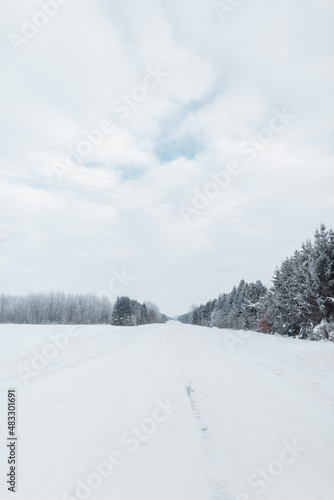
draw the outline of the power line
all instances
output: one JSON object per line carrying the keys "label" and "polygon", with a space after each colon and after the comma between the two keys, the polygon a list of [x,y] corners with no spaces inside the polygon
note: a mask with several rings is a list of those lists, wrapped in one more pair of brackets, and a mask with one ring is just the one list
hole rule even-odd
{"label": "power line", "polygon": [[[175,229],[180,229],[183,231],[190,228],[192,232],[203,234],[210,234],[234,238],[250,239],[258,241],[268,242],[268,238],[260,238],[248,235],[243,235],[231,234],[219,231],[212,231],[194,228],[189,225],[179,225],[164,223],[157,223],[149,221],[145,221],[145,225],[153,225],[161,227],[169,227]],[[11,200],[4,200],[0,199],[0,203],[9,203],[29,206],[44,209],[42,210],[58,211],[58,208],[43,205],[39,204],[37,205],[32,203],[26,202],[22,202]],[[98,214],[95,214],[91,212],[73,211],[65,210],[65,213],[76,215],[83,215],[86,217],[94,217],[100,219],[106,219],[110,220],[110,216]],[[125,217],[119,218],[113,222],[135,222],[133,218],[127,218]],[[295,233],[286,233],[291,234],[295,235]],[[303,234],[299,236],[305,237]],[[281,239],[280,242],[284,242]]]}
{"label": "power line", "polygon": [[[275,217],[283,218],[296,221],[314,225],[317,223],[310,221],[305,221],[305,220],[288,216],[252,209],[247,208],[215,201],[211,201],[212,204],[220,205],[247,211],[258,213]],[[163,193],[172,194],[170,195],[191,199],[193,199],[193,196],[174,192],[136,183],[126,180],[121,180],[122,184],[127,184],[138,187]],[[48,163],[33,160],[17,156],[7,154],[0,152],[0,155],[6,157],[22,161],[30,162],[39,165],[46,166],[53,169],[57,168],[56,166]],[[80,170],[75,169],[75,173],[88,176],[106,180],[108,181],[113,180],[109,177],[103,176]],[[66,170],[73,173],[73,168],[69,167],[66,167],[62,165],[61,169]],[[115,176],[114,181],[120,182],[119,178]]]}
{"label": "power line", "polygon": [[[181,213],[180,211],[172,208],[162,207],[144,204],[130,200],[125,200],[113,197],[92,193],[83,193],[77,190],[61,186],[57,186],[57,189],[85,194],[90,196],[94,196],[100,198],[104,198],[109,199],[113,201],[119,201],[145,207],[171,212]],[[275,228],[269,227],[258,226],[250,224],[243,223],[214,217],[210,217],[205,215],[200,214],[196,214],[196,217],[203,218],[211,220],[217,220],[223,222],[257,228],[267,230],[290,234],[295,234],[287,231],[283,231]],[[55,186],[48,184],[27,179],[13,178],[13,177],[0,174],[0,177],[2,177],[30,183],[54,188]],[[309,231],[287,226],[283,226],[279,225],[281,227],[286,227],[293,230],[303,231],[305,233]],[[269,223],[260,221],[258,222],[269,225],[277,225]]]}
{"label": "power line", "polygon": [[[161,203],[160,200],[153,199],[146,197],[126,193],[122,193],[116,190],[108,189],[103,188],[95,186],[90,186],[85,184],[77,183],[69,181],[61,181],[76,186],[80,186],[80,187],[96,189],[108,193],[114,193],[135,198]],[[269,223],[265,221],[260,221],[256,219],[251,219],[244,217],[236,216],[231,214],[227,214],[209,210],[205,209],[201,209],[201,212],[211,213],[217,215],[222,215],[233,218],[238,219],[254,222],[262,223],[285,228],[293,229],[297,229],[297,228],[275,223]],[[53,181],[53,179],[41,175],[8,168],[4,167],[0,167],[0,169],[32,176]],[[123,201],[127,203],[131,203],[131,200],[118,200],[119,201]],[[26,179],[19,179],[20,180],[30,182],[34,182]],[[60,186],[54,186],[49,184],[45,184],[51,187],[55,187],[57,188]],[[98,196],[94,193],[85,193],[95,196]],[[81,192],[76,190],[76,192],[81,193]],[[14,176],[13,179],[17,179]],[[177,211],[180,212],[180,210]]]}
{"label": "power line", "polygon": [[[155,249],[165,250],[169,250],[177,252],[182,252],[193,253],[210,256],[215,255],[225,259],[221,252],[211,252],[191,250],[186,250],[182,248],[167,247],[163,246],[150,245],[146,245],[134,243],[119,242],[115,242],[111,240],[107,240],[98,238],[93,238],[81,235],[69,235],[58,233],[47,233],[39,231],[35,231],[27,230],[20,228],[13,228],[12,226],[7,230],[10,231],[22,233],[37,234],[45,236],[50,236],[58,238],[72,238],[81,240],[85,240],[104,243],[121,246],[127,246],[148,248]],[[273,261],[270,259],[264,259],[266,260]],[[260,259],[263,260],[263,258]]]}
{"label": "power line", "polygon": [[[91,253],[85,256],[85,252],[80,249],[76,250],[70,249],[73,254],[66,253],[42,252],[38,250],[27,250],[31,253],[43,253],[47,255],[51,254],[61,256],[65,256],[77,258],[89,258],[96,259],[96,258],[109,260],[114,257],[121,260],[130,259],[130,263],[153,265],[161,266],[161,262],[154,262],[151,257],[147,260],[133,260],[136,259],[145,259],[145,257],[121,253]],[[152,258],[156,260],[165,261],[171,263],[162,265],[175,265],[184,267],[185,263],[187,268],[196,268],[194,269],[202,268],[215,270],[238,269],[248,269],[255,270],[256,268],[252,267],[229,265],[215,265],[209,264],[209,266],[200,262],[184,261],[180,260],[155,257]],[[27,251],[22,249],[22,245],[31,246],[35,246],[43,248],[47,248],[65,250],[64,248],[54,246],[30,243],[18,243],[14,242],[14,244],[19,244],[18,248],[13,248],[11,243],[10,250],[19,251]]]}

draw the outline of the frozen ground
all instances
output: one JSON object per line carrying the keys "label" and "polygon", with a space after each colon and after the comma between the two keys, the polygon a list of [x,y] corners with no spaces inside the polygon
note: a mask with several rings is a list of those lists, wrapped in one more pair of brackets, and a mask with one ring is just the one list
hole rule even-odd
{"label": "frozen ground", "polygon": [[68,500],[72,499],[123,500],[332,500],[334,493],[334,343],[303,341],[260,334],[211,329],[170,322],[166,324],[129,328],[98,326],[77,327],[0,325],[1,436],[0,449],[1,471],[0,498],[13,498],[13,493],[6,491],[7,456],[6,439],[6,393],[8,388],[17,387],[18,409],[18,479],[16,500]]}

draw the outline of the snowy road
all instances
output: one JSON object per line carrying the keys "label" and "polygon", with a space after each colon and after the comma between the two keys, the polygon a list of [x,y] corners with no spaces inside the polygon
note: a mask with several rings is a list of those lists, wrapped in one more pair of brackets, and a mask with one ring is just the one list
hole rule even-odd
{"label": "snowy road", "polygon": [[[64,345],[44,367],[41,363],[37,373],[33,359],[50,341],[49,333],[61,332],[63,327],[1,325],[1,387],[3,400],[0,421],[2,433],[1,448],[1,471],[7,472],[5,393],[8,387],[18,387],[18,483],[17,500],[68,500],[89,498],[99,500],[332,500],[334,492],[334,344],[327,342],[311,342],[252,333],[223,331],[170,322],[166,324],[132,328],[101,326],[80,327],[74,336],[63,332]],[[12,498],[12,493],[6,492],[5,475],[1,473],[0,498]],[[34,369],[34,376],[25,371],[26,383],[22,380],[22,367]]]}

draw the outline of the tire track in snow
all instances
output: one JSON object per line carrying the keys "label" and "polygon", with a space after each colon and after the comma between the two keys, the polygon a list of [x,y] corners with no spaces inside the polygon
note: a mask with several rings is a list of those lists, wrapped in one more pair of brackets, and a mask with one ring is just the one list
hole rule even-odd
{"label": "tire track in snow", "polygon": [[179,356],[180,370],[182,374],[185,386],[187,397],[194,420],[201,438],[201,443],[203,451],[204,469],[206,479],[209,489],[211,500],[234,500],[224,479],[224,474],[221,459],[207,423],[203,414],[200,410],[200,406],[192,380],[186,373],[186,357],[185,353],[187,348],[182,341],[174,345],[174,350],[179,351]]}
{"label": "tire track in snow", "polygon": [[186,387],[186,391],[192,414],[200,433],[202,445],[204,450],[205,466],[205,474],[209,487],[212,500],[231,500],[232,498],[229,493],[227,486],[222,477],[223,476],[221,462],[213,441],[208,427],[206,424],[204,416],[200,411],[196,399],[196,393],[191,382],[189,382]]}

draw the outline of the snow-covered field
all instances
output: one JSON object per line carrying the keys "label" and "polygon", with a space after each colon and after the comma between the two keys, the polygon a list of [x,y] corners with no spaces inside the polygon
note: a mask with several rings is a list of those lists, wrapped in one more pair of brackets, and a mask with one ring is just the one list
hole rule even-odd
{"label": "snow-covered field", "polygon": [[13,498],[13,493],[7,491],[5,475],[7,471],[6,410],[7,389],[16,387],[18,406],[18,465],[17,500],[67,500],[71,499],[126,500],[332,500],[334,492],[334,343],[304,341],[249,332],[230,332],[169,322],[165,324],[129,328],[105,326],[36,326],[0,325],[1,398],[0,425],[2,438],[0,444],[1,475],[0,498]]}

